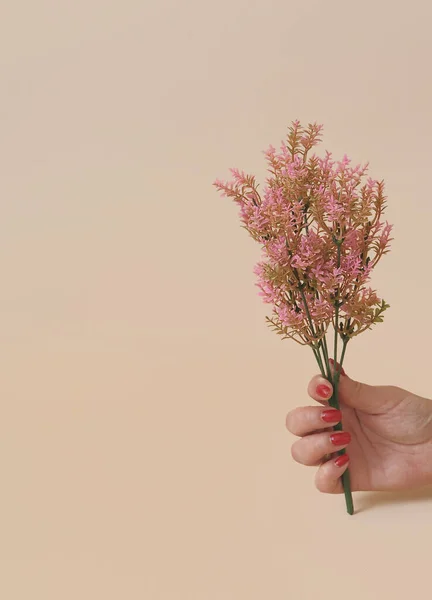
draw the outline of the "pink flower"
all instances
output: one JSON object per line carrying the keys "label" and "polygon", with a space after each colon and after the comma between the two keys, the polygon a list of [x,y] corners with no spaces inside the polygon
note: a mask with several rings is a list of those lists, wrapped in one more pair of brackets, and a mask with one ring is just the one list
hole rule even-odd
{"label": "pink flower", "polygon": [[302,325],[304,320],[304,315],[301,309],[292,308],[285,304],[276,307],[275,311],[280,320],[282,325],[289,328],[294,328],[298,327]]}
{"label": "pink flower", "polygon": [[225,183],[217,179],[214,184],[221,194],[229,197],[239,205],[240,219],[251,236],[260,243],[264,255],[263,260],[256,268],[258,291],[264,302],[272,305],[276,321],[287,335],[293,336],[306,343],[314,344],[325,332],[334,319],[337,310],[342,317],[338,332],[346,338],[354,335],[381,317],[382,302],[366,285],[377,262],[388,251],[392,226],[381,221],[385,205],[384,184],[367,177],[368,165],[353,165],[347,155],[337,162],[328,151],[322,158],[308,154],[320,140],[322,126],[314,124],[305,128],[296,120],[290,127],[288,136],[277,151],[272,145],[264,152],[269,172],[263,194],[259,193],[255,178],[237,169],[231,169],[232,180]]}

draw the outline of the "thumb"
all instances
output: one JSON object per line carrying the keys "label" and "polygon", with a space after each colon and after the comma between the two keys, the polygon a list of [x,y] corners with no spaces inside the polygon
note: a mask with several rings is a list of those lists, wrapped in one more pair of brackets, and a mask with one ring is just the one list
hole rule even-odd
{"label": "thumb", "polygon": [[401,403],[409,394],[408,392],[395,386],[373,386],[355,380],[351,378],[342,371],[339,376],[338,395],[339,401],[347,406],[372,414],[376,414],[386,412]]}

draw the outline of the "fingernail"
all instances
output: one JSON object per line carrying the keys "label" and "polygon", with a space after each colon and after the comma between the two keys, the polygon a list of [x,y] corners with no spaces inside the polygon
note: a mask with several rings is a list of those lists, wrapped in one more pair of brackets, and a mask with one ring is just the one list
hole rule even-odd
{"label": "fingernail", "polygon": [[329,409],[322,412],[321,417],[324,422],[329,423],[337,423],[341,421],[342,419],[342,414],[340,410],[333,409]]}
{"label": "fingernail", "polygon": [[337,432],[330,435],[330,439],[332,444],[336,446],[343,446],[349,444],[351,440],[351,434],[348,432]]}
{"label": "fingernail", "polygon": [[[342,367],[338,364],[337,366],[339,371],[341,375],[346,375],[346,373],[343,367]],[[333,359],[329,359],[329,361],[333,367],[335,363]]]}
{"label": "fingernail", "polygon": [[321,384],[317,386],[316,391],[319,396],[324,399],[326,399],[330,397],[332,391],[330,387],[324,384]]}
{"label": "fingernail", "polygon": [[346,453],[344,454],[339,456],[334,460],[334,464],[338,467],[340,468],[346,465],[349,461],[349,457]]}

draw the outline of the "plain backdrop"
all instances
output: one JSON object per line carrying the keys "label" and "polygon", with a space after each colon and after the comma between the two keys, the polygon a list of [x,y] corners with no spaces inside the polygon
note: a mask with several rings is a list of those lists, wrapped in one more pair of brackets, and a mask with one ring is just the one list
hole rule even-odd
{"label": "plain backdrop", "polygon": [[430,3],[422,0],[407,3],[326,1],[166,0],[2,0],[0,28],[0,272],[1,276],[0,413],[0,597],[6,600],[328,600],[341,596],[355,600],[429,598],[432,495],[428,490],[406,494],[356,494],[357,515],[346,516],[343,497],[318,494],[313,485],[314,470],[294,464],[290,456],[291,435],[285,430],[285,415],[292,407],[309,403],[305,387],[316,370],[311,351],[281,340],[264,325],[267,309],[257,295],[253,268],[260,250],[240,226],[235,205],[218,196],[211,183],[235,166],[265,178],[264,148],[280,144],[292,119],[324,123],[324,149],[370,164],[370,175],[387,182],[388,218],[395,226],[392,252],[381,262],[372,283],[391,306],[383,323],[351,343],[345,364],[352,377],[371,383],[390,383],[432,396],[430,375],[431,229],[432,210],[430,176],[432,121]]}

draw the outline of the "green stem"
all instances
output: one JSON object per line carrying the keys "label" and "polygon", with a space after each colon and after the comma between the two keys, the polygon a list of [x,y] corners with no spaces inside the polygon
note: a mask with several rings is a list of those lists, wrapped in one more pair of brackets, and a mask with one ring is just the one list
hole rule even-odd
{"label": "green stem", "polygon": [[[312,318],[309,309],[304,291],[299,280],[299,289],[303,302],[305,310],[311,331],[312,335],[316,338],[315,328],[314,327]],[[319,342],[317,348],[312,347],[318,364],[322,375],[325,377],[325,371],[320,352],[320,344]],[[298,280],[300,279],[297,277]]]}
{"label": "green stem", "polygon": [[[333,395],[329,402],[330,406],[339,410],[339,400],[338,396],[340,375],[348,341],[348,338],[343,338],[343,346],[341,356],[339,363],[339,368],[337,368],[338,362],[338,339],[340,334],[339,327],[339,299],[337,295],[336,299],[335,310],[335,325],[334,348],[334,362],[333,387]],[[351,515],[354,513],[353,500],[351,490],[350,476],[349,469],[346,469],[341,478],[345,497],[347,513]],[[340,267],[341,245],[339,242],[337,252],[337,266]],[[342,421],[333,427],[334,431],[341,431],[343,428]],[[338,451],[338,455],[343,455],[346,453],[345,449]]]}
{"label": "green stem", "polygon": [[342,370],[342,367],[345,356],[346,349],[348,341],[349,338],[344,338],[343,340],[343,344],[341,356],[340,361],[340,367]]}
{"label": "green stem", "polygon": [[[338,393],[340,373],[344,361],[348,338],[344,338],[341,356],[339,363],[340,369],[335,368],[334,372],[333,377],[331,376],[330,365],[328,358],[328,351],[325,337],[324,336],[321,347],[323,351],[324,358],[328,373],[326,378],[332,383],[333,389],[333,394],[329,401],[329,405],[334,408],[339,410],[339,402]],[[353,501],[352,497],[350,479],[349,469],[346,470],[341,477],[345,498],[347,511],[351,516],[354,512]],[[321,357],[318,349],[312,347],[314,354],[322,375],[326,377]],[[333,427],[333,431],[340,431],[343,429],[342,422]],[[345,449],[338,451],[338,455],[342,455],[345,454]],[[336,368],[337,363],[337,356],[334,363]]]}
{"label": "green stem", "polygon": [[[339,306],[340,308],[339,299],[339,287],[338,292],[335,299],[335,320],[334,327],[335,325],[334,348],[334,358],[335,366],[337,363],[337,350],[339,331]],[[341,250],[341,243],[337,243],[337,267],[340,268]]]}
{"label": "green stem", "polygon": [[338,302],[337,300],[335,311],[335,325],[334,346],[334,361],[336,367],[337,361],[338,339],[339,335],[339,307]]}
{"label": "green stem", "polygon": [[[345,469],[347,470],[342,474],[341,478],[345,497],[346,507],[348,514],[352,515],[354,512],[353,500],[351,491],[350,476],[349,469]],[[334,376],[333,386],[334,392],[330,405],[339,410],[338,390],[339,384],[339,373],[337,372]],[[342,421],[334,427],[334,431],[338,431],[342,430]],[[342,455],[346,453],[345,449],[338,451],[338,455]]]}
{"label": "green stem", "polygon": [[312,348],[321,373],[323,377],[326,377],[326,373],[319,350],[319,349],[312,347]]}
{"label": "green stem", "polygon": [[327,375],[328,380],[331,376],[331,372],[329,359],[329,355],[326,337],[325,334],[321,341],[322,342],[322,346],[324,358],[327,374]]}

